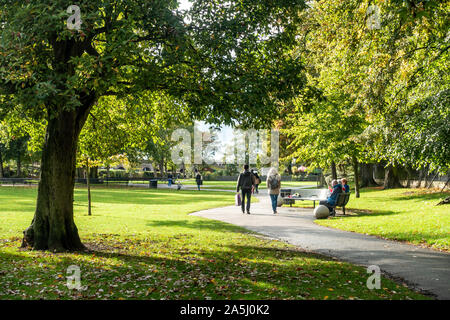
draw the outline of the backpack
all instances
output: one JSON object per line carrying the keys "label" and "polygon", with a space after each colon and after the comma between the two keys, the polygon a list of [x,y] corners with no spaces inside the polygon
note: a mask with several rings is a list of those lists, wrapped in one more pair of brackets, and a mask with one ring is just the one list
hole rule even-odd
{"label": "backpack", "polygon": [[243,172],[245,173],[241,173],[241,183],[240,181],[241,187],[242,189],[249,190],[252,188],[253,184],[253,174],[249,172]]}
{"label": "backpack", "polygon": [[271,189],[277,189],[279,185],[279,183],[277,177],[272,177],[269,181],[270,190]]}

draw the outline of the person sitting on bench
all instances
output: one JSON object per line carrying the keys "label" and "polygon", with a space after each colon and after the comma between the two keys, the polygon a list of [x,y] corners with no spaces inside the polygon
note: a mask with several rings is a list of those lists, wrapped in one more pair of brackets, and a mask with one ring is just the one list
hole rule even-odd
{"label": "person sitting on bench", "polygon": [[342,180],[341,178],[342,183],[343,191],[347,193],[351,192],[350,191],[349,185],[347,183],[347,179],[343,178]]}
{"label": "person sitting on bench", "polygon": [[338,183],[338,181],[333,179],[332,184],[332,190],[333,190],[330,196],[325,200],[320,201],[319,205],[324,205],[329,208],[330,214],[331,212],[334,217],[335,214],[333,210],[337,200],[339,194],[342,193],[343,189],[342,185]]}

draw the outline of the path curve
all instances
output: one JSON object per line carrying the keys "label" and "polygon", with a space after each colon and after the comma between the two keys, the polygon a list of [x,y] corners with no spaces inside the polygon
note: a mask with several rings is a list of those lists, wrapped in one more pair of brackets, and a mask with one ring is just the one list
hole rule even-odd
{"label": "path curve", "polygon": [[377,265],[386,274],[403,279],[411,287],[429,292],[439,299],[450,300],[450,254],[394,241],[386,240],[371,236],[324,227],[314,223],[315,218],[312,209],[291,208],[286,207],[278,208],[278,215],[272,214],[269,197],[265,194],[258,194],[259,203],[252,203],[251,215],[242,214],[239,207],[232,206],[206,210],[193,213],[193,215],[221,221],[240,226],[267,236],[284,241],[310,251],[337,258],[344,261],[364,266]]}

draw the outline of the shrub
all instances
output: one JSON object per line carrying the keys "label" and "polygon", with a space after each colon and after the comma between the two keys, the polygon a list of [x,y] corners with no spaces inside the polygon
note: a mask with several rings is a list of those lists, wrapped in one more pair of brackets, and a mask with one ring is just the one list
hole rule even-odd
{"label": "shrub", "polygon": [[143,173],[143,177],[146,178],[154,178],[155,176],[154,172],[150,171],[144,171]]}

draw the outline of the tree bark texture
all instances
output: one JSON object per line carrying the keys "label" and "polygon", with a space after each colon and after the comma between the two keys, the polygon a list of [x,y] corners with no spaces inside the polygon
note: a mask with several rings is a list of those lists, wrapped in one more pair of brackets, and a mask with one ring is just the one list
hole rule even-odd
{"label": "tree bark texture", "polygon": [[22,246],[31,246],[34,250],[69,251],[81,250],[85,248],[81,242],[73,215],[73,209],[77,143],[80,132],[85,122],[93,102],[89,106],[80,107],[78,111],[60,111],[56,117],[49,118],[44,146],[42,154],[41,169],[41,179],[39,184],[36,211],[30,227],[25,230]]}

